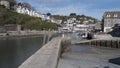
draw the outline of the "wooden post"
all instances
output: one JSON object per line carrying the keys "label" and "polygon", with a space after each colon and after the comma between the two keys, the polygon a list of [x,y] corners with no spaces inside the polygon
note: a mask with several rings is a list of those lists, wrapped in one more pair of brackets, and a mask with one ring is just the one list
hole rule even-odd
{"label": "wooden post", "polygon": [[107,40],[105,40],[105,47],[107,47]]}
{"label": "wooden post", "polygon": [[107,46],[107,39],[106,41],[106,48]]}
{"label": "wooden post", "polygon": [[100,47],[101,45],[101,39],[100,41]]}
{"label": "wooden post", "polygon": [[112,39],[111,42],[110,46],[112,49]]}
{"label": "wooden post", "polygon": [[97,40],[97,46],[99,46],[99,40]]}
{"label": "wooden post", "polygon": [[95,44],[97,47],[97,41],[96,39]]}
{"label": "wooden post", "polygon": [[113,40],[113,48],[115,48],[115,40]]}
{"label": "wooden post", "polygon": [[118,39],[116,43],[118,44],[116,45],[118,49],[119,45],[119,41]]}
{"label": "wooden post", "polygon": [[97,46],[99,46],[99,42],[98,44],[99,40],[96,41]]}
{"label": "wooden post", "polygon": [[95,46],[95,41],[93,41],[93,45]]}
{"label": "wooden post", "polygon": [[116,46],[114,47],[118,48],[117,45],[117,39],[115,42]]}
{"label": "wooden post", "polygon": [[118,48],[120,48],[120,41],[118,39]]}
{"label": "wooden post", "polygon": [[113,47],[116,48],[116,40],[113,40]]}
{"label": "wooden post", "polygon": [[98,39],[96,42],[96,46],[98,46]]}

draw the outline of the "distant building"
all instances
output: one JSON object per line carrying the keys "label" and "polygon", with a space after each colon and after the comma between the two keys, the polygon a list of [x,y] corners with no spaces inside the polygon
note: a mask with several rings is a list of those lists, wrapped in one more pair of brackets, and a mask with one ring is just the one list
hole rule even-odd
{"label": "distant building", "polygon": [[103,28],[104,32],[108,32],[112,31],[112,28],[115,24],[120,22],[120,11],[116,11],[114,12],[105,12],[103,18]]}
{"label": "distant building", "polygon": [[41,14],[40,16],[42,19],[42,20],[50,22],[50,16],[49,16],[45,14]]}
{"label": "distant building", "polygon": [[67,23],[75,23],[76,19],[77,18],[72,17],[74,18],[71,18],[67,19]]}
{"label": "distant building", "polygon": [[58,24],[59,26],[62,22],[62,20],[54,19],[56,18],[51,18],[51,22],[54,23]]}
{"label": "distant building", "polygon": [[7,1],[0,1],[0,5],[2,5],[9,9],[10,7],[10,3]]}
{"label": "distant building", "polygon": [[95,23],[95,29],[97,30],[101,30],[102,26],[101,25],[101,21],[97,22],[99,23]]}
{"label": "distant building", "polygon": [[75,30],[80,31],[87,31],[89,27],[89,25],[81,24],[76,24],[75,28],[72,30],[74,30],[77,31]]}

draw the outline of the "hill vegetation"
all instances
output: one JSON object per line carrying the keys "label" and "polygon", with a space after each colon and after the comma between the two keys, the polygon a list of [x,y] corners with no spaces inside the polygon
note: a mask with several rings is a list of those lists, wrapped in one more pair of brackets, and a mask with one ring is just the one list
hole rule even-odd
{"label": "hill vegetation", "polygon": [[63,23],[69,19],[72,18],[76,18],[77,21],[81,21],[80,24],[83,24],[84,21],[89,21],[89,23],[93,24],[98,22],[99,20],[96,19],[92,17],[84,15],[78,15],[75,13],[70,13],[70,15],[69,16],[65,16],[55,15],[51,15],[52,18],[53,16],[53,18],[62,20],[62,24]]}
{"label": "hill vegetation", "polygon": [[54,28],[54,30],[57,29],[57,25],[49,22],[42,21],[41,18],[33,17],[32,17],[28,15],[20,14],[12,11],[8,9],[4,8],[4,6],[0,6],[0,26],[4,26],[6,24],[18,24],[22,26],[22,28],[27,29],[35,30],[33,29],[37,30],[41,30],[44,29],[48,30],[49,29],[53,30]]}

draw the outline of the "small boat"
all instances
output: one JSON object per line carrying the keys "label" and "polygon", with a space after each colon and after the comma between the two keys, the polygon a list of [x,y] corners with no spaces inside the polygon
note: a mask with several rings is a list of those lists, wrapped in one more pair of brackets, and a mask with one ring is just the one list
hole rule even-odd
{"label": "small boat", "polygon": [[83,33],[82,36],[81,34],[82,38],[86,39],[87,37],[87,32]]}

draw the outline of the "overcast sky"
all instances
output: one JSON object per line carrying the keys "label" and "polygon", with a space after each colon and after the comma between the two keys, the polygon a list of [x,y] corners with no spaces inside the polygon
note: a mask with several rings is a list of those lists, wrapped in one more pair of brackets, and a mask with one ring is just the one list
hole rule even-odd
{"label": "overcast sky", "polygon": [[71,13],[75,13],[80,15],[83,14],[89,16],[91,16],[100,20],[101,20],[104,12],[107,11],[119,11],[120,9],[120,0],[16,0],[19,2],[26,2],[30,4],[40,12],[42,13],[46,13],[50,12],[52,14],[67,15],[69,15]]}

